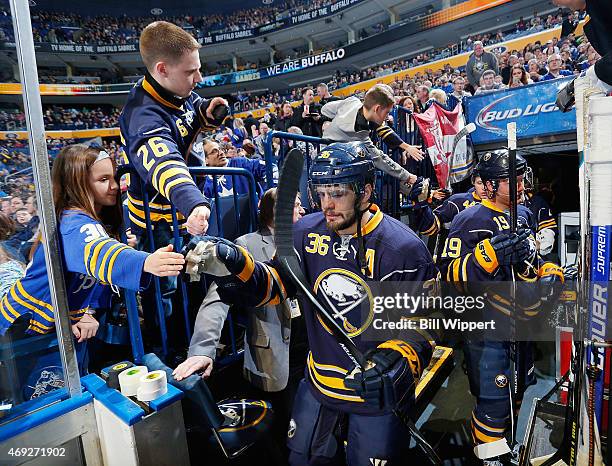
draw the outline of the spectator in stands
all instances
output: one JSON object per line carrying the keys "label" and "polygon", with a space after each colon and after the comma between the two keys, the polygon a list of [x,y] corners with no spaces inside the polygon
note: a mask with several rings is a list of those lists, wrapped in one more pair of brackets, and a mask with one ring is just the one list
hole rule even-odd
{"label": "spectator in stands", "polygon": [[235,118],[233,122],[233,132],[236,138],[233,142],[233,145],[237,148],[241,148],[243,143],[244,139],[248,137],[248,133],[245,127],[244,121],[240,118]]}
{"label": "spectator in stands", "polygon": [[[132,179],[128,191],[128,206],[132,229],[139,241],[138,247],[142,249],[163,247],[174,242],[172,227],[172,206],[176,207],[180,232],[196,235],[206,233],[210,211],[210,204],[195,183],[187,168],[192,144],[201,131],[215,129],[223,123],[215,118],[213,111],[229,104],[222,98],[203,99],[193,90],[201,80],[199,50],[201,46],[189,33],[172,23],[157,21],[146,26],[140,37],[139,48],[141,57],[147,69],[146,75],[130,92],[120,117],[120,127],[127,159],[134,167],[143,184]],[[150,287],[142,294],[148,337],[153,344],[160,344],[155,314],[157,303],[154,288]],[[172,295],[176,289],[176,279],[170,277],[160,281],[165,316],[170,317],[172,313]],[[149,244],[143,207],[144,197],[143,188],[151,201],[154,245]]]}
{"label": "spectator in stands", "polygon": [[531,58],[528,63],[528,72],[530,79],[534,82],[539,82],[543,75],[547,73],[545,69],[541,69],[538,62],[536,58]]}
{"label": "spectator in stands", "polygon": [[317,137],[321,137],[321,127],[322,123],[321,118],[321,106],[314,102],[314,93],[312,88],[307,87],[302,90],[302,104],[295,109],[292,121],[292,126],[298,126],[303,131],[304,135]]}
{"label": "spectator in stands", "polygon": [[541,81],[545,81],[574,75],[571,71],[562,69],[562,61],[561,57],[558,53],[554,53],[549,56],[547,60],[548,66],[548,73],[541,77]]}
{"label": "spectator in stands", "polygon": [[485,51],[482,41],[476,41],[474,44],[474,52],[469,57],[466,66],[467,78],[470,84],[476,89],[480,86],[480,79],[486,70],[492,70],[495,76],[498,72],[498,63],[497,59],[493,53]]}
{"label": "spectator in stands", "polygon": [[[266,186],[266,166],[264,161],[259,159],[249,159],[242,157],[227,158],[225,150],[220,146],[218,142],[211,138],[206,138],[203,142],[203,148],[207,167],[232,167],[243,168],[251,172],[259,186],[259,195],[263,186]],[[248,180],[243,176],[236,176],[234,177],[222,175],[217,177],[217,192],[220,197],[231,196],[234,192],[239,195],[249,195],[249,187]],[[214,198],[214,190],[213,177],[209,174],[200,186],[205,196],[211,199]],[[278,171],[276,165],[273,171],[278,177]]]}
{"label": "spectator in stands", "polygon": [[329,91],[328,85],[325,83],[319,83],[317,86],[317,95],[320,98],[319,103],[321,107],[327,103],[332,101],[339,100],[339,98],[331,95]]}
{"label": "spectator in stands", "polygon": [[506,87],[502,84],[495,84],[495,78],[496,76],[494,70],[486,70],[481,77],[481,86],[476,90],[475,95],[479,95],[480,94],[494,91],[503,89]]}
{"label": "spectator in stands", "polygon": [[10,213],[13,219],[15,219],[15,215],[18,210],[24,207],[24,203],[22,198],[18,195],[14,195],[11,199],[10,208]]}
{"label": "spectator in stands", "polygon": [[524,67],[517,63],[513,66],[511,76],[510,83],[508,87],[513,88],[524,86],[533,82],[530,80]]}
{"label": "spectator in stands", "polygon": [[1,212],[9,216],[11,215],[11,198],[12,197],[8,196],[4,198],[3,198],[1,202]]}
{"label": "spectator in stands", "polygon": [[265,145],[268,139],[269,127],[267,123],[262,121],[259,125],[258,133],[253,142],[256,148],[257,154],[260,159],[265,159]]}
{"label": "spectator in stands", "polygon": [[276,130],[279,131],[287,132],[288,128],[292,126],[292,121],[294,113],[293,108],[289,102],[284,102],[281,107],[281,113],[280,117],[277,121],[275,127]]}
{"label": "spectator in stands", "polygon": [[253,139],[255,135],[252,133],[254,133],[253,129],[257,130],[259,123],[259,122],[254,116],[252,112],[247,112],[247,116],[244,120],[244,125],[247,131],[249,139]]}
{"label": "spectator in stands", "polygon": [[418,113],[418,107],[415,100],[412,96],[408,95],[401,99],[399,105],[405,109],[413,113]]}
{"label": "spectator in stands", "polygon": [[[292,406],[298,384],[303,375],[308,349],[303,317],[290,299],[279,304],[246,310],[247,330],[245,334],[243,375],[250,383],[249,398],[272,400],[275,411],[274,436],[280,443],[284,443]],[[199,371],[204,378],[210,377],[222,331],[230,306],[220,301],[216,282],[210,288],[197,314],[187,359],[174,370],[173,375],[178,381]],[[274,234],[274,208],[276,200],[276,189],[272,188],[263,195],[259,206],[258,231],[239,237],[235,243],[250,252],[256,261],[270,261],[275,254]],[[298,221],[305,213],[298,194],[294,207],[293,222]]]}
{"label": "spectator in stands", "polygon": [[[24,276],[25,272],[25,263],[19,258],[12,254],[13,251],[5,245],[4,241],[0,240],[0,300],[7,294],[14,283]],[[1,217],[7,217],[2,214],[0,214]],[[0,219],[0,225],[4,222]]]}
{"label": "spectator in stands", "polygon": [[429,94],[430,90],[428,86],[424,85],[419,85],[416,90],[416,95],[417,105],[418,111],[415,113],[421,113],[425,111],[427,103],[429,99]]}
{"label": "spectator in stands", "polygon": [[447,107],[447,94],[441,89],[432,89],[430,92],[430,100],[428,103],[427,108],[431,105],[433,101],[437,102],[440,106],[446,109]]}
{"label": "spectator in stands", "polygon": [[459,103],[463,104],[465,97],[472,96],[464,90],[465,86],[465,78],[459,75],[454,78],[452,82],[453,86],[453,90],[448,96],[447,102],[447,106],[450,110],[454,110],[457,104]]}
{"label": "spectator in stands", "polygon": [[513,67],[518,61],[518,57],[515,53],[508,56],[507,61],[503,66],[500,66],[500,74],[502,77],[502,81],[504,85],[508,85],[510,81],[511,75],[511,71]]}

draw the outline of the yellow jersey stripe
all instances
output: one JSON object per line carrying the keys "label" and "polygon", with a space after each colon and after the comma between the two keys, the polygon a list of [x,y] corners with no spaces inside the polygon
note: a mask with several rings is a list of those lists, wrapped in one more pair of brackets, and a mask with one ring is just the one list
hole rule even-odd
{"label": "yellow jersey stripe", "polygon": [[114,252],[109,262],[107,273],[107,277],[106,282],[110,284],[112,284],[112,272],[114,263],[118,256],[121,252],[127,249],[130,249],[129,246],[125,245],[122,247]]}
{"label": "yellow jersey stripe", "polygon": [[187,178],[193,181],[191,176],[186,168],[182,166],[171,166],[173,167],[168,167],[161,173],[157,179],[158,183],[158,189],[160,193],[165,196],[167,192],[165,186],[169,179],[175,176],[179,176],[179,174],[181,178]]}
{"label": "yellow jersey stripe", "polygon": [[0,302],[0,313],[4,316],[5,320],[9,322],[9,323],[13,323],[15,319],[7,314],[4,309],[4,305]]}
{"label": "yellow jersey stripe", "polygon": [[171,194],[171,189],[180,184],[188,183],[194,185],[195,187],[195,183],[191,177],[188,178],[182,177],[175,179],[171,181],[164,187],[165,191],[164,196],[168,198],[170,198]]}
{"label": "yellow jersey stripe", "polygon": [[92,274],[88,267],[88,259],[90,255],[91,248],[100,241],[104,240],[106,238],[97,238],[87,243],[84,249],[84,264],[87,275],[93,276],[92,275]]}
{"label": "yellow jersey stripe", "polygon": [[178,167],[185,167],[179,161],[175,160],[167,160],[158,164],[155,168],[151,177],[152,184],[157,191],[162,192],[158,187],[158,177],[161,171],[167,167],[172,165],[176,165]]}
{"label": "yellow jersey stripe", "polygon": [[105,283],[105,276],[104,274],[107,261],[112,252],[122,247],[122,243],[117,243],[108,248],[103,257],[99,267],[98,268],[98,272],[96,276],[101,282]]}
{"label": "yellow jersey stripe", "polygon": [[22,284],[21,281],[17,281],[19,282],[16,282],[16,287],[17,287],[20,294],[26,299],[38,305],[42,308],[46,308],[47,309],[51,312],[53,312],[53,308],[51,304],[45,302],[37,299],[33,297],[24,289]]}
{"label": "yellow jersey stripe", "polygon": [[8,300],[8,293],[2,300],[0,303],[0,305],[4,305],[9,312],[14,315],[15,318],[17,318],[21,315],[13,309]]}
{"label": "yellow jersey stripe", "polygon": [[97,267],[98,257],[101,250],[104,245],[110,243],[114,242],[114,240],[110,238],[106,239],[106,240],[99,242],[95,247],[92,254],[91,253],[91,258],[89,262],[90,275],[96,278],[98,274],[97,271]]}
{"label": "yellow jersey stripe", "polygon": [[33,306],[32,304],[28,303],[19,297],[15,292],[15,287],[10,289],[10,293],[14,300],[24,307],[33,311],[45,320],[49,322],[53,322],[55,318],[51,317],[51,318],[39,309]]}
{"label": "yellow jersey stripe", "polygon": [[340,390],[347,390],[352,392],[353,390],[347,388],[344,384],[344,378],[342,377],[325,376],[318,373],[311,358],[309,362],[309,368],[312,375],[323,385],[329,388]]}

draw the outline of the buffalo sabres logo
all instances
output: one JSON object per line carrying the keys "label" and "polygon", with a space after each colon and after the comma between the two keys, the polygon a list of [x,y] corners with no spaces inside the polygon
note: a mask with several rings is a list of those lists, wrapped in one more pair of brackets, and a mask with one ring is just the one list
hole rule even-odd
{"label": "buffalo sabres logo", "polygon": [[485,162],[490,160],[492,156],[492,154],[490,153],[486,153],[483,157],[483,161],[485,161]]}
{"label": "buffalo sabres logo", "polygon": [[504,388],[507,386],[508,382],[508,381],[507,377],[503,374],[498,374],[495,378],[495,384],[500,388]]}
{"label": "buffalo sabres logo", "polygon": [[[317,279],[314,286],[315,293],[321,296],[331,311],[334,319],[343,327],[350,337],[356,336],[367,330],[373,319],[373,297],[370,289],[363,279],[355,273],[346,270],[334,268],[324,271]],[[329,331],[325,324],[320,320],[321,324]]]}

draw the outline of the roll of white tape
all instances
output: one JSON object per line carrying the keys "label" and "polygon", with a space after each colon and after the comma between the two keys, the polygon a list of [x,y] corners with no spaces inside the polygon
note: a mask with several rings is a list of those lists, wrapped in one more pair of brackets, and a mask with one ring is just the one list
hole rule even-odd
{"label": "roll of white tape", "polygon": [[147,375],[148,371],[147,367],[143,366],[136,366],[125,370],[119,374],[119,381],[121,393],[125,396],[133,396],[137,395],[137,391],[142,377]]}
{"label": "roll of white tape", "polygon": [[137,393],[137,397],[139,401],[151,401],[166,393],[167,393],[167,377],[165,371],[157,370],[149,373],[141,377]]}

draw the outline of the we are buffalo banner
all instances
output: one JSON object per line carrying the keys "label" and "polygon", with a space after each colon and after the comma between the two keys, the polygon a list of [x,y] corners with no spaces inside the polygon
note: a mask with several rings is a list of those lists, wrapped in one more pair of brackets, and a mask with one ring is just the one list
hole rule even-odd
{"label": "we are buffalo banner", "polygon": [[452,152],[455,135],[465,126],[460,103],[453,111],[446,110],[435,102],[424,113],[412,115],[420,131],[436,174],[439,186],[447,189],[447,182],[454,183],[461,181],[470,174],[473,161],[473,154],[468,149],[466,138],[462,138],[456,146],[454,156]]}

